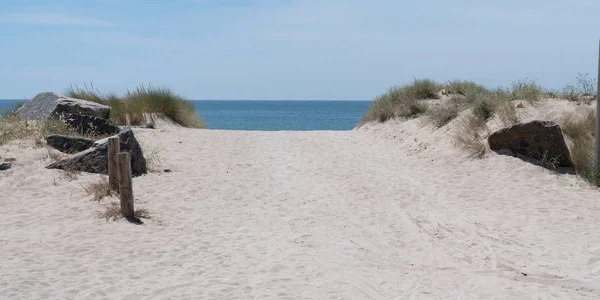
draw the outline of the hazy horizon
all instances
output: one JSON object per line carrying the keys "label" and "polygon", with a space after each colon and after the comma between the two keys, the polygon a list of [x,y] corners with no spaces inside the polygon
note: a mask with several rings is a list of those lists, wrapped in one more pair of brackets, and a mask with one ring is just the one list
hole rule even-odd
{"label": "hazy horizon", "polygon": [[391,86],[409,83],[414,78],[428,77],[440,82],[455,79],[471,80],[491,87],[508,86],[515,80],[529,78],[546,87],[556,90],[573,81],[580,72],[596,78],[600,19],[594,15],[600,8],[600,2],[589,0],[578,1],[554,0],[539,3],[511,0],[496,2],[435,0],[412,2],[389,0],[360,1],[356,0],[285,0],[232,0],[224,1],[184,0],[161,3],[138,0],[96,0],[81,2],[58,0],[54,2],[5,0],[0,15],[3,54],[0,58],[0,99],[28,99],[43,91],[61,92],[71,84],[82,86],[91,81],[99,91],[121,93],[142,83],[165,86],[189,99],[218,100],[372,100]]}

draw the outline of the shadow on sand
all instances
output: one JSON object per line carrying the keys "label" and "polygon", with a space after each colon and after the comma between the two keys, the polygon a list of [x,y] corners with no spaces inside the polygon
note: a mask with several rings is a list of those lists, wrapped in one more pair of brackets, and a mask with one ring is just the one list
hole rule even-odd
{"label": "shadow on sand", "polygon": [[142,220],[136,217],[126,217],[125,219],[129,222],[136,225],[142,225],[144,224]]}
{"label": "shadow on sand", "polygon": [[533,164],[559,174],[565,174],[576,175],[576,170],[572,167],[562,167],[554,166],[550,164],[544,163],[534,158],[518,153],[513,152],[508,149],[502,149],[493,152],[502,155],[509,156],[517,158],[525,162]]}

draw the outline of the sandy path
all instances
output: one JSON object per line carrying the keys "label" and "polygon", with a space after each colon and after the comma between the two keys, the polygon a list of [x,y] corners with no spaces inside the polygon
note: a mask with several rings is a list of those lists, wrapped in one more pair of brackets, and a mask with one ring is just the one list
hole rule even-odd
{"label": "sandy path", "polygon": [[[428,160],[411,156],[403,145],[361,132],[247,132],[170,129],[137,132],[146,149],[158,149],[162,167],[172,169],[173,173],[152,173],[133,182],[137,205],[148,209],[155,217],[141,226],[101,220],[93,216],[100,207],[83,194],[81,183],[98,179],[88,174],[73,182],[61,181],[55,186],[50,178],[58,172],[43,169],[43,163],[24,163],[0,178],[2,216],[0,223],[0,299],[54,298],[157,299],[527,299],[600,299],[600,193],[577,185],[572,177],[555,175],[512,158],[496,157],[482,161],[467,161],[463,159]],[[19,156],[23,162],[37,154],[7,148],[6,153]]]}

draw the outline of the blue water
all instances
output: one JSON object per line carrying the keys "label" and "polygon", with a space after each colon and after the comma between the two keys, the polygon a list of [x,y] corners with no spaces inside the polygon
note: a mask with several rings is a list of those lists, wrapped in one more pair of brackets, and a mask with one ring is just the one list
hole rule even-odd
{"label": "blue water", "polygon": [[[305,130],[349,130],[354,128],[363,115],[368,109],[371,101],[212,101],[204,100],[202,101],[193,101],[197,113],[202,116],[210,129],[236,130],[292,130],[296,131]],[[0,100],[0,111],[13,108],[20,100]]]}

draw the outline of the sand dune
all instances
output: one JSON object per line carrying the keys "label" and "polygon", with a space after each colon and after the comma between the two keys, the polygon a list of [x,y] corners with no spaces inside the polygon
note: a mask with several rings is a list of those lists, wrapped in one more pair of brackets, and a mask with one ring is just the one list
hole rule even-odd
{"label": "sand dune", "polygon": [[483,160],[470,161],[443,143],[418,140],[418,136],[393,132],[404,129],[391,123],[347,132],[261,132],[217,131],[170,128],[135,131],[147,154],[158,153],[158,169],[169,168],[173,173],[155,172],[134,179],[135,204],[148,210],[153,216],[139,227],[123,221],[107,222],[95,215],[103,208],[82,190],[86,183],[98,180],[98,175],[83,174],[71,181],[56,170],[45,170],[47,150],[17,143],[0,147],[0,156],[17,158],[11,170],[0,173],[0,229],[0,299],[449,299],[600,299],[600,194],[572,175],[558,175],[511,157],[493,155]]}

